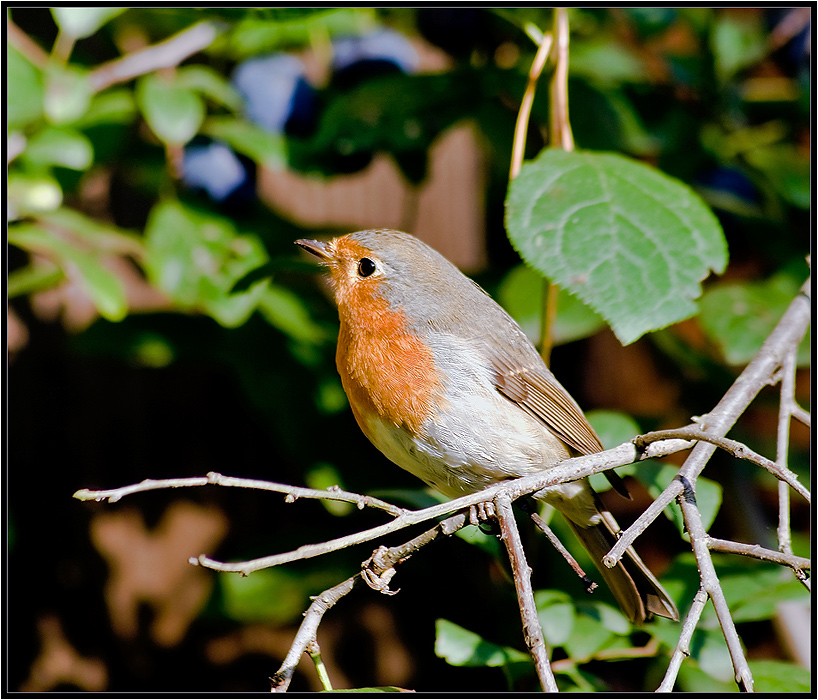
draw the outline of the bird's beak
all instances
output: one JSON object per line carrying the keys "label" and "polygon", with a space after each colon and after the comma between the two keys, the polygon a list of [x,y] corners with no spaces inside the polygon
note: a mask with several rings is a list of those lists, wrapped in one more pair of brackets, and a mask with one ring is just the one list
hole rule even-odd
{"label": "bird's beak", "polygon": [[327,261],[332,258],[332,254],[329,248],[330,242],[328,241],[320,241],[308,239],[298,239],[294,243],[317,257],[322,261]]}

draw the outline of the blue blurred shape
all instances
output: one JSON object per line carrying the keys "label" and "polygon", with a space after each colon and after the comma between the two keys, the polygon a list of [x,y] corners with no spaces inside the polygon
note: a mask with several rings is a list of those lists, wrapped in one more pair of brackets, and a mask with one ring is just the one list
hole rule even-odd
{"label": "blue blurred shape", "polygon": [[193,145],[185,148],[183,160],[183,173],[182,180],[188,186],[194,188],[199,187],[206,191],[211,198],[217,201],[223,201],[244,184],[248,176],[247,171],[238,158],[226,145],[220,142],[215,141],[205,145]]}
{"label": "blue blurred shape", "polygon": [[699,185],[733,195],[749,203],[758,203],[760,198],[756,187],[746,174],[735,168],[729,167],[718,167],[700,175],[697,179]]}
{"label": "blue blurred shape", "polygon": [[405,73],[413,73],[417,71],[419,66],[419,57],[417,51],[403,34],[387,29],[382,29],[363,36],[337,38],[333,43],[333,68],[337,71],[341,71],[357,63],[367,61],[384,61],[392,63]]}
{"label": "blue blurred shape", "polygon": [[251,121],[273,133],[283,133],[293,112],[305,117],[311,112],[314,101],[313,90],[305,78],[305,66],[297,57],[284,53],[277,53],[244,61],[237,67],[232,76],[232,83],[245,99],[245,107],[247,116]]}

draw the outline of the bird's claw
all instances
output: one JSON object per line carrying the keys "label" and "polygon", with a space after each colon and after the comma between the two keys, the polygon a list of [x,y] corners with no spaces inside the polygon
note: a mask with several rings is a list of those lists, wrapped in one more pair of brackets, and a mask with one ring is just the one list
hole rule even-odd
{"label": "bird's claw", "polygon": [[362,576],[367,585],[374,590],[386,595],[394,595],[401,589],[391,590],[389,587],[390,582],[396,572],[394,567],[385,568],[379,575],[372,567],[382,568],[383,560],[384,555],[388,551],[385,546],[381,546],[366,560],[361,564],[362,568]]}

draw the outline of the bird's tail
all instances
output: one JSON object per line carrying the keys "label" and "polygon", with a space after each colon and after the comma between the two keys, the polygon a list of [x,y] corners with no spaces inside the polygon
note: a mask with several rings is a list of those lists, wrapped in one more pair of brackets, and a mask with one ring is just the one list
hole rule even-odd
{"label": "bird's tail", "polygon": [[603,578],[613,593],[622,610],[633,623],[640,624],[656,615],[679,621],[679,616],[677,608],[659,582],[642,561],[632,547],[628,548],[620,561],[612,568],[605,566],[602,561],[604,557],[614,545],[619,528],[611,513],[602,510],[602,520],[599,524],[585,527],[566,519],[572,529],[588,552]]}

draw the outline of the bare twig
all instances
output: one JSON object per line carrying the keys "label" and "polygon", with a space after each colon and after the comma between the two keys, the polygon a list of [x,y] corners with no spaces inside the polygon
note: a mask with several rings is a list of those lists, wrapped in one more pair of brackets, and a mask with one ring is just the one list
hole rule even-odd
{"label": "bare twig", "polygon": [[41,70],[45,69],[49,62],[49,55],[8,17],[7,22],[7,38],[10,44],[33,65]]}
{"label": "bare twig", "polygon": [[67,64],[74,47],[76,41],[76,37],[61,29],[58,33],[53,46],[51,54],[53,60],[59,65],[63,66]]}
{"label": "bare twig", "polygon": [[786,467],[786,463],[776,463],[755,452],[742,443],[725,437],[711,434],[694,425],[682,428],[656,431],[638,437],[633,441],[639,446],[657,440],[676,438],[708,442],[726,451],[734,457],[752,462],[765,469],[798,493],[810,504],[811,500],[810,492],[798,481],[797,475]]}
{"label": "bare twig", "polygon": [[320,648],[317,641],[314,639],[307,644],[306,651],[314,663],[320,682],[324,691],[333,691],[332,685],[321,655]]}
{"label": "bare twig", "polygon": [[297,487],[259,480],[225,476],[216,472],[209,472],[207,476],[159,480],[147,479],[137,484],[114,489],[93,491],[85,488],[74,493],[74,498],[85,501],[91,500],[115,502],[127,495],[145,491],[172,488],[202,486],[211,484],[228,487],[246,488],[284,493],[286,502],[291,503],[300,498],[331,500],[353,503],[360,509],[371,507],[383,510],[394,516],[401,516],[406,510],[376,498],[340,490],[337,486],[324,490]]}
{"label": "bare twig", "polygon": [[529,514],[536,526],[546,537],[559,554],[561,554],[571,568],[582,581],[587,593],[592,593],[597,587],[597,583],[591,580],[575,559],[551,529],[537,513],[533,512]]}
{"label": "bare twig", "polygon": [[[344,596],[366,581],[362,572],[325,591],[315,598],[305,614],[304,619],[288,652],[280,668],[271,680],[273,692],[286,692],[298,662],[310,643],[315,640],[316,633],[324,614]],[[378,551],[367,561],[371,571],[377,577],[406,560],[414,553],[424,546],[442,537],[449,536],[468,523],[467,516],[462,512],[439,523],[425,532],[400,546]]]}
{"label": "bare twig", "polygon": [[[555,61],[556,65],[550,87],[550,122],[549,137],[552,145],[566,151],[574,151],[574,142],[569,119],[568,84],[569,50],[569,27],[567,11],[565,7],[559,7],[554,10]],[[540,354],[546,364],[550,364],[550,356],[554,342],[554,326],[557,315],[558,286],[550,280],[545,284]]]}
{"label": "bare twig", "polygon": [[810,413],[795,403],[791,408],[793,418],[797,420],[807,427],[811,427],[811,420]]}
{"label": "bare twig", "polygon": [[[700,428],[710,436],[724,436],[777,370],[790,348],[797,345],[805,333],[811,317],[811,304],[808,296],[810,281],[807,280],[754,359],[747,366],[714,409],[707,416]],[[700,441],[695,446],[680,470],[678,476],[637,520],[623,532],[615,545],[604,559],[605,566],[614,566],[626,550],[647,527],[683,490],[682,481],[693,482],[717,448],[710,442]]]}
{"label": "bare twig", "polygon": [[118,83],[125,82],[139,76],[156,70],[175,66],[190,56],[208,47],[216,38],[220,30],[216,23],[205,20],[163,41],[117,59],[102,64],[90,74],[92,89],[97,92]]}
{"label": "bare twig", "polygon": [[590,475],[637,461],[665,455],[687,448],[688,443],[677,439],[664,442],[654,443],[645,451],[641,453],[629,442],[607,451],[566,460],[544,472],[491,486],[480,492],[462,497],[417,511],[406,511],[391,522],[366,530],[317,544],[304,545],[292,551],[243,562],[231,563],[220,562],[203,555],[191,559],[189,563],[221,571],[239,573],[245,576],[254,571],[325,554],[376,539],[396,531],[462,510],[494,498],[501,492],[507,493],[512,500],[545,487],[576,480]]}
{"label": "bare twig", "polygon": [[663,680],[657,689],[657,692],[672,692],[682,662],[685,658],[690,656],[690,643],[708,599],[707,591],[702,586],[695,595],[691,606],[685,618],[680,635]]}
{"label": "bare twig", "polygon": [[713,603],[716,613],[734,667],[735,679],[741,691],[753,691],[753,678],[748,664],[722,589],[711,558],[708,543],[709,538],[702,523],[701,516],[695,501],[695,481],[689,482],[685,481],[683,493],[679,500],[685,524],[691,543],[703,587]]}
{"label": "bare twig", "polygon": [[619,538],[613,547],[603,559],[603,564],[609,568],[615,566],[628,548],[647,528],[678,496],[682,489],[681,483],[675,478],[628,528],[620,534]]}
{"label": "bare twig", "polygon": [[529,71],[528,81],[518,113],[515,127],[509,179],[513,180],[519,173],[523,161],[528,127],[530,118],[530,114],[534,99],[538,80],[547,60],[553,41],[552,34],[544,34]]}
{"label": "bare twig", "polygon": [[531,583],[531,569],[527,562],[511,505],[511,500],[507,494],[501,492],[493,499],[501,532],[501,536],[509,555],[522,621],[525,641],[533,660],[543,690],[547,692],[559,692],[553,672],[550,665],[542,629],[538,616]]}
{"label": "bare twig", "polygon": [[791,553],[781,552],[764,548],[759,545],[753,545],[709,537],[706,542],[709,549],[720,552],[736,554],[774,563],[789,567],[796,571],[810,571],[812,562],[806,558],[797,556]]}
{"label": "bare twig", "polygon": [[551,114],[550,131],[552,144],[567,151],[574,151],[574,142],[571,130],[568,112],[568,68],[569,46],[569,30],[567,12],[566,8],[555,8],[554,27],[556,58],[556,65],[554,78],[551,84]]}
{"label": "bare twig", "polygon": [[294,640],[281,666],[277,672],[271,679],[271,692],[286,692],[298,662],[310,643],[315,641],[315,634],[324,614],[362,581],[359,573],[352,577],[314,597],[312,603],[304,615],[304,619],[297,632]]}
{"label": "bare twig", "polygon": [[[781,381],[777,438],[776,460],[777,466],[783,469],[787,469],[791,416],[791,407],[794,402],[795,360],[796,346],[792,346],[784,358]],[[779,521],[777,529],[778,543],[780,551],[788,554],[792,554],[790,515],[790,492],[780,483],[778,492],[779,504]]]}

